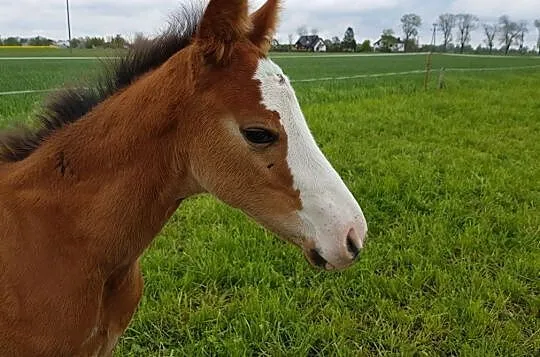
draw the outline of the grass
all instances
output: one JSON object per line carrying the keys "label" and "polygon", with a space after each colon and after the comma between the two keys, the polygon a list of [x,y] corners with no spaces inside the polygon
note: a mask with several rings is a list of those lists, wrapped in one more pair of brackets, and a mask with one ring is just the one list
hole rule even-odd
{"label": "grass", "polygon": [[114,56],[121,50],[113,49],[76,49],[54,48],[56,47],[42,48],[29,46],[27,47],[5,46],[0,46],[0,57],[93,57]]}
{"label": "grass", "polygon": [[[359,200],[370,225],[370,239],[359,263],[347,272],[332,274],[313,271],[294,248],[284,244],[240,214],[209,197],[192,198],[181,207],[144,257],[145,294],[140,308],[117,351],[117,356],[199,356],[208,355],[329,356],[398,355],[533,356],[540,352],[540,140],[540,68],[513,71],[448,73],[446,90],[422,91],[422,75],[294,84],[303,109],[319,144]],[[292,78],[324,77],[345,74],[388,72],[422,68],[424,57],[407,56],[396,58],[282,58],[276,59]],[[95,62],[32,62],[0,61],[2,68],[19,68],[19,72],[0,70],[0,88],[53,87],[80,77],[81,72],[91,72]],[[0,97],[0,126],[15,120],[28,120],[43,94]],[[524,66],[536,59],[471,58],[436,56],[436,66],[457,67]],[[27,83],[18,82],[25,75]]]}

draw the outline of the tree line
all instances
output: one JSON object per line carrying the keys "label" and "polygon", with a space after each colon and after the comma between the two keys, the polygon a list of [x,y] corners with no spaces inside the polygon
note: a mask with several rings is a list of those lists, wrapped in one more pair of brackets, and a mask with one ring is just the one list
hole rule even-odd
{"label": "tree line", "polygon": [[[525,21],[513,21],[508,15],[503,15],[494,23],[481,23],[476,15],[464,13],[458,14],[445,13],[439,16],[434,26],[435,35],[440,34],[443,43],[439,45],[435,43],[420,45],[418,38],[419,30],[423,23],[422,19],[418,14],[411,13],[401,16],[401,26],[402,36],[398,37],[392,29],[384,29],[381,34],[380,39],[373,44],[368,39],[358,44],[355,39],[354,31],[351,27],[347,28],[342,40],[337,36],[324,41],[328,52],[367,52],[371,51],[392,52],[398,49],[406,52],[438,50],[443,52],[454,51],[461,53],[468,52],[486,52],[491,54],[497,52],[507,54],[511,52],[513,47],[518,53],[525,53],[529,51],[525,43],[525,36],[529,31],[529,23]],[[485,47],[481,45],[474,49],[470,46],[472,32],[482,30]],[[281,51],[289,51],[294,48],[293,42],[294,34],[288,34],[289,45],[283,45],[274,40],[274,50]],[[318,35],[318,29],[309,29],[304,25],[297,29],[296,34],[300,37],[308,35]],[[540,56],[540,18],[532,23],[539,33],[536,46]]]}
{"label": "tree line", "polygon": [[26,45],[33,46],[49,46],[54,45],[55,42],[53,40],[39,36],[31,38],[9,37],[5,39],[0,38],[0,45],[7,46],[22,46]]}
{"label": "tree line", "polygon": [[[113,37],[82,37],[74,38],[66,46],[73,48],[84,48],[88,49],[97,48],[123,48],[129,45],[128,41],[120,35],[117,35]],[[5,39],[0,38],[0,46],[50,46],[57,45],[57,41],[40,36],[31,38],[9,37]]]}
{"label": "tree line", "polygon": [[[525,44],[525,36],[529,31],[529,25],[527,21],[513,21],[509,16],[505,15],[501,16],[496,23],[480,23],[477,16],[470,14],[459,14],[455,15],[446,13],[439,16],[437,24],[437,28],[441,31],[443,38],[442,50],[447,51],[453,43],[453,39],[454,29],[457,29],[456,34],[456,42],[460,53],[463,53],[465,48],[469,44],[471,37],[471,33],[477,29],[481,29],[484,37],[484,41],[490,54],[494,51],[497,43],[503,46],[499,49],[507,55],[512,47],[516,46],[521,54],[527,51]],[[534,25],[538,31],[537,47],[540,55],[540,19],[534,21]]]}
{"label": "tree line", "polygon": [[[403,37],[397,37],[392,29],[383,29],[379,40],[372,44],[370,40],[366,40],[360,43],[356,42],[354,31],[352,27],[347,27],[342,40],[338,36],[324,40],[328,52],[370,52],[375,50],[381,52],[392,52],[398,50],[407,52],[436,50],[446,52],[450,51],[465,52],[485,52],[489,53],[498,52],[506,54],[510,53],[513,47],[519,53],[526,53],[528,49],[525,44],[525,36],[530,30],[528,21],[513,21],[508,15],[503,15],[494,23],[480,23],[479,18],[472,14],[454,14],[446,13],[439,16],[435,24],[434,31],[439,33],[442,38],[442,44],[436,46],[432,44],[419,45],[418,34],[423,21],[419,15],[411,13],[402,16],[400,21]],[[129,45],[128,41],[119,34],[114,37],[85,37],[73,38],[68,46],[74,48],[123,48]],[[0,45],[9,46],[49,46],[57,44],[53,40],[39,36],[30,38],[9,37],[5,39],[0,38]],[[481,29],[486,47],[478,46],[476,50],[470,46],[471,34]],[[294,34],[288,34],[289,45],[281,45],[274,39],[273,44],[273,51],[289,51],[294,48],[293,44]],[[309,29],[304,25],[297,28],[297,35],[301,37],[307,35],[318,35],[318,29]],[[540,56],[540,18],[532,22],[538,31],[537,48]],[[142,36],[138,34],[136,38]],[[497,47],[498,43],[502,47]]]}

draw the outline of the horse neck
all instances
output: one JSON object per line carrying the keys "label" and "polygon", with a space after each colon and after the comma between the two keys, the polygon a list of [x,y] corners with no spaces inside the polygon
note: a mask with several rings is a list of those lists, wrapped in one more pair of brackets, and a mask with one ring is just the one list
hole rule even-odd
{"label": "horse neck", "polygon": [[84,241],[88,256],[93,257],[106,270],[115,269],[121,264],[128,264],[138,258],[174,212],[181,200],[200,191],[184,167],[182,150],[178,149],[178,106],[163,100],[181,101],[183,94],[176,89],[176,96],[153,96],[152,93],[164,93],[170,89],[163,87],[174,84],[166,68],[149,75],[122,92],[105,101],[84,118],[57,131],[35,152],[12,169],[11,182],[19,189],[29,193],[25,197],[29,208],[47,215],[42,220],[56,223],[62,233],[48,232],[50,236],[38,238],[40,244],[61,244],[76,238]]}

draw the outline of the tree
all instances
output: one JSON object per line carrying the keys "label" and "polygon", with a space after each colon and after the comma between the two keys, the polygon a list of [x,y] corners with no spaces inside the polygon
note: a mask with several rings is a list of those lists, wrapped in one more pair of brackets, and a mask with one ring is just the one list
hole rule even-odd
{"label": "tree", "polygon": [[71,48],[77,48],[81,47],[82,43],[81,39],[77,38],[72,38],[70,44],[69,44]]}
{"label": "tree", "polygon": [[466,45],[470,42],[471,36],[471,32],[477,28],[479,18],[471,14],[457,14],[456,17],[456,22],[458,30],[458,41],[460,45],[460,53],[463,53]]}
{"label": "tree", "polygon": [[443,35],[443,47],[445,52],[452,41],[452,32],[455,27],[456,23],[456,16],[452,14],[447,13],[439,16],[437,26]]}
{"label": "tree", "polygon": [[361,45],[358,46],[358,52],[372,52],[373,49],[372,48],[370,40],[364,40]]}
{"label": "tree", "polygon": [[328,40],[325,40],[325,43],[327,48],[327,52],[340,52],[342,51],[342,47],[341,40],[336,36],[335,36]]}
{"label": "tree", "polygon": [[416,14],[404,14],[401,19],[402,27],[404,34],[405,51],[407,52],[411,46],[411,42],[418,34],[418,30],[422,23],[422,20],[420,16]]}
{"label": "tree", "polygon": [[332,52],[333,46],[333,44],[331,40],[329,39],[328,39],[324,40],[324,41],[326,48],[327,52]]}
{"label": "tree", "polygon": [[355,52],[357,45],[355,40],[354,31],[351,27],[348,27],[344,35],[343,41],[342,42],[342,46],[343,50]]}
{"label": "tree", "polygon": [[127,45],[127,41],[119,34],[117,34],[111,41],[111,47],[114,48],[123,48]]}
{"label": "tree", "polygon": [[507,15],[504,15],[499,18],[500,38],[500,43],[504,45],[505,55],[507,55],[514,41],[519,34],[519,25],[515,22],[511,21]]}
{"label": "tree", "polygon": [[497,25],[495,24],[483,24],[484,33],[486,37],[485,42],[487,45],[489,49],[489,54],[492,54],[492,51],[494,46],[494,42],[496,35],[499,30]]}
{"label": "tree", "polygon": [[293,36],[295,35],[291,34],[288,34],[289,48],[289,50],[291,50],[293,46]]}
{"label": "tree", "polygon": [[300,26],[297,30],[297,34],[301,37],[301,36],[305,36],[308,35],[308,29],[306,25],[304,25]]}
{"label": "tree", "polygon": [[528,23],[525,21],[521,21],[518,25],[518,34],[517,38],[519,45],[519,52],[523,52],[523,50],[525,42],[525,35],[528,31]]}
{"label": "tree", "polygon": [[412,38],[403,42],[404,48],[407,48],[407,51],[412,52],[417,51],[419,47],[418,46],[418,42],[416,38]]}
{"label": "tree", "polygon": [[54,41],[50,39],[49,39],[39,36],[36,37],[28,39],[28,45],[33,46],[50,46],[54,44]]}
{"label": "tree", "polygon": [[341,40],[336,36],[335,36],[331,39],[327,41],[324,42],[327,44],[327,52],[338,52],[342,51],[341,44]]}
{"label": "tree", "polygon": [[538,54],[540,57],[540,19],[538,19],[534,21],[534,25],[537,29],[538,33],[537,45],[538,49]]}
{"label": "tree", "polygon": [[3,42],[4,45],[7,46],[20,46],[21,44],[21,40],[17,37],[7,37]]}
{"label": "tree", "polygon": [[101,48],[105,47],[105,39],[100,37],[86,37],[85,41],[84,42],[87,49],[97,48]]}

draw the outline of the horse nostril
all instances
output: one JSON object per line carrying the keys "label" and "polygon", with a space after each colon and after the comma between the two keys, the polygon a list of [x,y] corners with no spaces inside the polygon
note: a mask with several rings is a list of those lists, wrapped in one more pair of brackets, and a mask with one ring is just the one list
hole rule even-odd
{"label": "horse nostril", "polygon": [[359,253],[359,249],[352,239],[350,235],[350,233],[347,238],[347,247],[348,251],[352,254],[354,259],[355,259],[358,257]]}
{"label": "horse nostril", "polygon": [[321,268],[325,268],[327,263],[326,259],[324,259],[316,249],[311,249],[308,254],[314,265]]}

